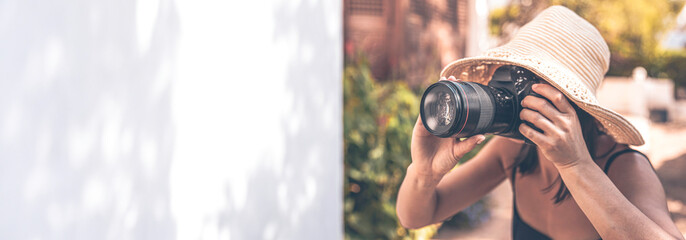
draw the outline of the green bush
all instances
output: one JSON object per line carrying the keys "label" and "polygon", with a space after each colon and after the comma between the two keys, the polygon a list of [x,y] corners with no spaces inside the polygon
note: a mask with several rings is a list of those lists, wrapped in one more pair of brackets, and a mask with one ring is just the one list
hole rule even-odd
{"label": "green bush", "polygon": [[[436,232],[438,225],[430,226],[421,230],[408,231],[399,224],[395,211],[396,196],[407,166],[411,163],[410,151],[411,133],[418,115],[419,105],[419,95],[403,82],[393,81],[378,83],[373,79],[366,61],[362,59],[346,65],[344,72],[344,165],[345,176],[344,185],[345,239],[410,239],[424,236],[429,237]],[[459,213],[458,219],[483,219]],[[472,211],[482,217],[484,211]],[[477,209],[484,209],[481,201],[478,205]],[[477,150],[470,153],[469,157],[473,156]]]}
{"label": "green bush", "polygon": [[654,76],[662,78],[669,78],[673,80],[675,84],[675,87],[686,87],[686,68],[683,67],[686,66],[686,51],[682,50],[667,50],[660,52],[660,57],[658,58],[650,64],[647,64],[646,67],[650,76]]}

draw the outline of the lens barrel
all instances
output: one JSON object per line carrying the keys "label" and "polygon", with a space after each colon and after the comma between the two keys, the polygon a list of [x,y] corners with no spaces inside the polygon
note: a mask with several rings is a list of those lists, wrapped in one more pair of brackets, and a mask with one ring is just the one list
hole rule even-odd
{"label": "lens barrel", "polygon": [[421,100],[420,116],[426,129],[431,133],[440,137],[466,137],[477,134],[492,133],[499,133],[506,130],[511,125],[513,108],[512,94],[492,87],[470,82],[440,81],[428,87]]}

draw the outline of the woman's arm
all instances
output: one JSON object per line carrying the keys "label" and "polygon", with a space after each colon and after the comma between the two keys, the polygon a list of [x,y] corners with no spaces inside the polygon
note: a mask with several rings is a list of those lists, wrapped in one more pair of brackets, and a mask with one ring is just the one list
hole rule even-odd
{"label": "woman's arm", "polygon": [[408,168],[407,173],[399,191],[396,207],[398,217],[402,225],[408,228],[417,228],[442,221],[474,203],[494,188],[506,178],[501,162],[499,149],[514,144],[500,137],[493,137],[475,157],[452,171],[444,175],[437,175],[427,174],[418,169],[413,155],[413,162]]}
{"label": "woman's arm", "polygon": [[591,222],[603,239],[684,239],[671,220],[668,213],[663,189],[657,177],[650,166],[648,160],[637,154],[626,154],[617,158],[613,166],[613,171],[610,177],[614,177],[622,188],[622,192],[601,169],[591,160],[580,160],[575,164],[558,168],[561,176],[576,202]]}
{"label": "woman's arm", "polygon": [[561,92],[549,85],[535,84],[533,90],[550,100],[552,104],[541,98],[529,96],[522,101],[522,106],[526,108],[520,114],[521,119],[530,122],[543,131],[539,132],[524,124],[520,125],[520,132],[535,143],[548,160],[554,163],[575,201],[588,218],[603,239],[683,239],[671,220],[665,220],[668,216],[663,191],[657,177],[646,172],[646,166],[641,167],[639,161],[648,161],[632,155],[634,159],[623,156],[617,159],[614,168],[621,168],[623,177],[617,179],[627,196],[620,191],[591,158],[582,135],[578,118],[574,109]]}
{"label": "woman's arm", "polygon": [[[460,142],[457,138],[440,138],[429,133],[423,125],[419,117],[413,129],[411,147],[412,160],[398,194],[396,206],[397,215],[401,224],[409,228],[419,228],[443,220],[477,200],[500,183],[505,177],[497,153],[492,145],[498,145],[498,141],[492,141],[473,159],[451,172],[451,171],[463,156],[486,138],[482,135],[477,135]],[[458,81],[452,76],[446,80]]]}

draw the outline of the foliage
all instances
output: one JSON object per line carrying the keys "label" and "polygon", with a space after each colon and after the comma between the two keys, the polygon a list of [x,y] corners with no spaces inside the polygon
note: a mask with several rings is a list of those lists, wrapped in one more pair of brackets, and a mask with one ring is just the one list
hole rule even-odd
{"label": "foliage", "polygon": [[680,50],[681,51],[672,50],[667,51],[663,51],[660,53],[660,57],[656,59],[656,61],[647,68],[649,75],[662,78],[669,78],[673,79],[676,87],[686,87],[686,67],[686,51]]}
{"label": "foliage", "polygon": [[360,64],[346,67],[344,74],[344,138],[345,166],[344,201],[346,238],[359,239],[398,239],[409,234],[399,225],[395,213],[395,198],[406,167],[410,160],[409,148],[411,133],[418,108],[417,97],[402,83],[386,84],[382,85],[375,82],[365,61],[360,59]]}
{"label": "foliage", "polygon": [[679,75],[678,63],[683,60],[679,56],[684,54],[667,53],[672,57],[665,58],[665,54],[659,43],[663,35],[675,24],[676,15],[683,5],[683,0],[636,0],[632,1],[616,0],[597,1],[593,0],[555,0],[533,1],[516,1],[501,9],[496,9],[491,14],[490,24],[491,32],[498,36],[507,38],[511,35],[505,27],[509,24],[521,26],[532,19],[541,10],[550,5],[561,5],[566,6],[597,27],[609,46],[612,56],[608,75],[629,76],[636,66],[644,66],[654,76],[659,75],[661,71],[671,78],[684,77]]}
{"label": "foliage", "polygon": [[[439,226],[435,225],[421,229],[408,231],[399,224],[395,210],[396,197],[407,167],[411,161],[410,152],[411,133],[418,115],[419,105],[418,91],[414,91],[403,82],[397,81],[390,81],[379,83],[373,79],[366,61],[362,58],[356,58],[355,62],[348,63],[344,72],[344,165],[345,172],[344,193],[345,230],[345,239],[399,239],[428,238],[436,232]],[[474,219],[479,220],[484,211],[471,212],[474,216],[460,219]],[[469,153],[469,158],[475,154],[477,150]]]}

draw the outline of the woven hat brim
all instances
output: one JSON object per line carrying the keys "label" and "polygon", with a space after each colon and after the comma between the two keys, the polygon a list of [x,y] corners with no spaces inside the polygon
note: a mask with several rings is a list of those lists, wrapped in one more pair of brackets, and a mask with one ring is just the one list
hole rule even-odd
{"label": "woven hat brim", "polygon": [[547,65],[546,63],[525,58],[514,56],[507,54],[507,56],[498,57],[496,56],[482,56],[462,59],[452,62],[444,68],[440,75],[444,77],[454,76],[460,80],[488,84],[496,68],[503,65],[513,65],[522,67],[531,71],[562,92],[567,98],[596,119],[603,127],[608,135],[612,136],[616,142],[639,146],[644,144],[645,142],[639,131],[626,119],[619,114],[598,104],[596,97],[588,88],[581,84],[580,79],[563,67]]}

